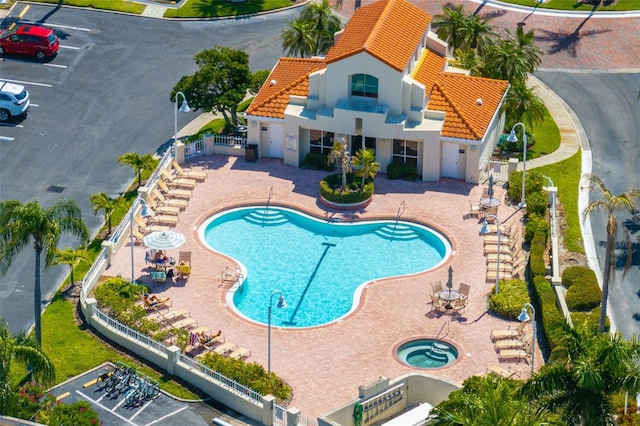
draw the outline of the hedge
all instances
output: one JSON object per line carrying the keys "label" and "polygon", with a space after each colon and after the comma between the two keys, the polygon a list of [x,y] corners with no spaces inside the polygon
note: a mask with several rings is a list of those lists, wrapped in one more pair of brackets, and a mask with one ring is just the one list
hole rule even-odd
{"label": "hedge", "polygon": [[490,300],[490,309],[500,315],[511,320],[516,320],[518,316],[521,312],[522,306],[530,300],[528,294],[526,281],[514,279],[516,280],[508,280],[500,282],[500,292],[495,294],[495,288],[494,286]]}
{"label": "hedge", "polygon": [[597,285],[597,278],[594,271],[589,268],[581,266],[572,266],[565,269],[562,274],[562,283],[564,287],[568,289],[572,287],[575,283],[595,282]]}
{"label": "hedge", "polygon": [[392,163],[387,166],[387,179],[401,179],[409,181],[416,181],[418,178],[418,173],[417,168],[415,165],[400,163]]}
{"label": "hedge", "polygon": [[374,186],[373,181],[369,180],[365,182],[364,190],[360,190],[361,178],[357,178],[353,173],[347,173],[347,186],[351,189],[346,192],[338,192],[333,188],[335,188],[341,185],[342,176],[339,172],[338,174],[333,174],[328,176],[320,182],[320,193],[322,197],[329,201],[337,203],[349,204],[362,202],[372,197],[374,190]]}

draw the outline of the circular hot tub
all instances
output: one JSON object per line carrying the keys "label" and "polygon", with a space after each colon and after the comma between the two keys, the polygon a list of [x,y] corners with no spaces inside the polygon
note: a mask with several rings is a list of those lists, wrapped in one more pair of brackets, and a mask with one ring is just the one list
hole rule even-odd
{"label": "circular hot tub", "polygon": [[439,368],[447,366],[455,362],[459,355],[458,349],[453,345],[442,340],[428,339],[416,339],[403,344],[397,349],[397,356],[401,362],[415,368],[426,369]]}

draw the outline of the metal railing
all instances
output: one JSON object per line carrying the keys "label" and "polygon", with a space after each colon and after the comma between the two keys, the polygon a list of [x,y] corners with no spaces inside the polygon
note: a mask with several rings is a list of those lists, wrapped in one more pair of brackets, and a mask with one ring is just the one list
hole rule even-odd
{"label": "metal railing", "polygon": [[[287,409],[274,403],[273,420],[273,426],[288,426],[287,415]],[[299,413],[298,413],[295,424],[292,426],[318,426],[317,420],[306,417]]]}
{"label": "metal railing", "polygon": [[246,136],[221,135],[215,134],[217,135],[207,135],[206,138],[214,138],[214,145],[220,145],[235,146],[246,147],[246,140],[247,140]]}
{"label": "metal railing", "polygon": [[185,145],[184,158],[186,160],[198,157],[204,156],[206,152],[205,143],[204,137]]}
{"label": "metal railing", "polygon": [[480,176],[481,180],[487,180],[492,174],[494,181],[499,182],[507,182],[509,178],[508,161],[488,160],[484,160],[481,167]]}
{"label": "metal railing", "polygon": [[131,328],[112,318],[94,306],[92,315],[109,327],[132,340],[136,343],[161,353],[166,354],[167,352],[167,347],[163,344],[154,340],[147,336]]}

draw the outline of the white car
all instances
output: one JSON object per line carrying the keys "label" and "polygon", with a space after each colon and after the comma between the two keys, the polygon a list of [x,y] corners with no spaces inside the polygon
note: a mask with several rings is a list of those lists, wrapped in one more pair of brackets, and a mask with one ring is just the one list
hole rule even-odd
{"label": "white car", "polygon": [[30,105],[29,96],[29,92],[25,90],[24,86],[2,81],[0,81],[0,122],[4,122],[13,117],[26,113]]}

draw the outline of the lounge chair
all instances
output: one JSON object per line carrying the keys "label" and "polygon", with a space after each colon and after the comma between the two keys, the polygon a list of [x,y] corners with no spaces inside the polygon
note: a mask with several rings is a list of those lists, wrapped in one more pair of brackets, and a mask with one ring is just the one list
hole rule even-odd
{"label": "lounge chair", "polygon": [[137,227],[133,227],[133,230],[134,244],[139,244],[143,242],[144,236]]}
{"label": "lounge chair", "polygon": [[149,224],[145,223],[143,219],[139,216],[134,216],[134,222],[138,227],[141,234],[146,235],[153,232],[162,232],[171,229],[167,226]]}
{"label": "lounge chair", "polygon": [[165,320],[170,322],[176,319],[183,317],[190,317],[191,315],[189,311],[184,308],[178,308],[180,309],[171,310],[167,312],[161,314],[162,318]]}
{"label": "lounge chair", "polygon": [[[517,242],[517,238],[505,243],[501,239],[500,250],[500,254],[512,254],[516,252]],[[484,253],[485,255],[498,253],[498,243],[488,243],[484,245]]]}
{"label": "lounge chair", "polygon": [[[522,249],[520,246],[517,251],[514,253],[510,251],[508,252],[504,252],[503,253],[501,249],[500,257],[500,261],[513,262],[522,256]],[[486,255],[487,263],[492,262],[497,262],[498,258],[497,249],[495,253],[490,253]]]}
{"label": "lounge chair", "polygon": [[522,360],[528,361],[531,354],[531,345],[527,345],[522,349],[506,349],[498,351],[498,358],[500,362],[508,360],[516,360],[518,363]]}
{"label": "lounge chair", "polygon": [[497,270],[492,271],[488,270],[487,273],[486,278],[486,282],[496,282],[498,279],[503,280],[508,280],[513,279],[513,273],[510,271],[500,271],[499,274]]}
{"label": "lounge chair", "polygon": [[487,374],[492,374],[503,377],[504,378],[510,378],[519,372],[517,371],[513,371],[507,370],[499,366],[495,365],[492,366],[487,368]]}
{"label": "lounge chair", "polygon": [[530,332],[524,335],[523,335],[516,339],[505,339],[497,340],[494,345],[494,348],[499,351],[499,350],[510,349],[523,349],[526,345],[530,345],[534,333]]}
{"label": "lounge chair", "polygon": [[251,354],[251,350],[244,348],[240,347],[238,348],[227,355],[228,358],[237,359],[243,359],[248,358]]}
{"label": "lounge chair", "polygon": [[157,201],[159,206],[165,206],[178,207],[184,210],[188,205],[188,200],[176,198],[167,198],[158,190],[154,188],[152,191],[152,195]]}
{"label": "lounge chair", "polygon": [[213,349],[213,352],[217,353],[221,355],[224,355],[230,352],[234,351],[239,348],[238,347],[235,343],[229,342],[227,342],[220,345]]}
{"label": "lounge chair", "polygon": [[173,197],[186,200],[190,199],[192,195],[192,191],[187,189],[170,188],[162,179],[158,179],[157,183],[161,190],[169,197]]}
{"label": "lounge chair", "polygon": [[196,320],[190,317],[187,317],[173,323],[166,323],[165,328],[180,329],[190,329],[197,328],[198,324]]}
{"label": "lounge chair", "polygon": [[156,199],[152,199],[149,201],[149,205],[156,214],[178,216],[181,211],[180,207],[171,206],[167,205],[160,205]]}
{"label": "lounge chair", "polygon": [[177,225],[178,221],[179,221],[177,216],[173,216],[164,214],[159,214],[161,215],[154,215],[147,218],[148,225],[160,224],[167,225]]}
{"label": "lounge chair", "polygon": [[164,168],[161,173],[163,178],[165,179],[165,183],[170,187],[194,189],[197,183],[196,179],[183,178],[171,175],[171,173]]}
{"label": "lounge chair", "polygon": [[227,266],[221,273],[221,282],[223,283],[227,282],[231,282],[235,283],[239,281],[243,278],[241,271],[239,269],[230,267],[231,266]]}
{"label": "lounge chair", "polygon": [[500,238],[496,235],[485,235],[484,240],[484,245],[497,245],[498,243],[498,239],[500,240],[500,244],[503,245],[510,245],[512,240],[517,237],[512,238],[509,236],[505,235],[501,235]]}
{"label": "lounge chair", "polygon": [[[509,236],[513,233],[514,229],[513,225],[515,224],[516,219],[512,219],[511,221],[505,224],[500,224],[500,229],[502,236]],[[488,232],[492,235],[497,234],[498,226],[494,224],[490,224],[492,225],[488,225]]]}
{"label": "lounge chair", "polygon": [[512,328],[511,326],[506,329],[502,329],[492,330],[490,334],[491,341],[495,341],[501,339],[517,338],[523,335],[527,322],[520,322],[517,326]]}
{"label": "lounge chair", "polygon": [[168,309],[172,306],[172,302],[169,298],[161,299],[160,301],[154,302],[150,302],[145,298],[144,294],[140,294],[140,298],[144,307],[147,309],[159,310],[160,309]]}
{"label": "lounge chair", "polygon": [[191,178],[198,180],[205,180],[207,176],[206,171],[198,171],[190,169],[184,169],[174,160],[172,163],[173,168],[176,170],[178,177],[182,177]]}
{"label": "lounge chair", "polygon": [[216,336],[218,337],[213,338],[203,345],[204,347],[208,349],[212,349],[219,345],[224,343],[226,338],[222,335]]}

